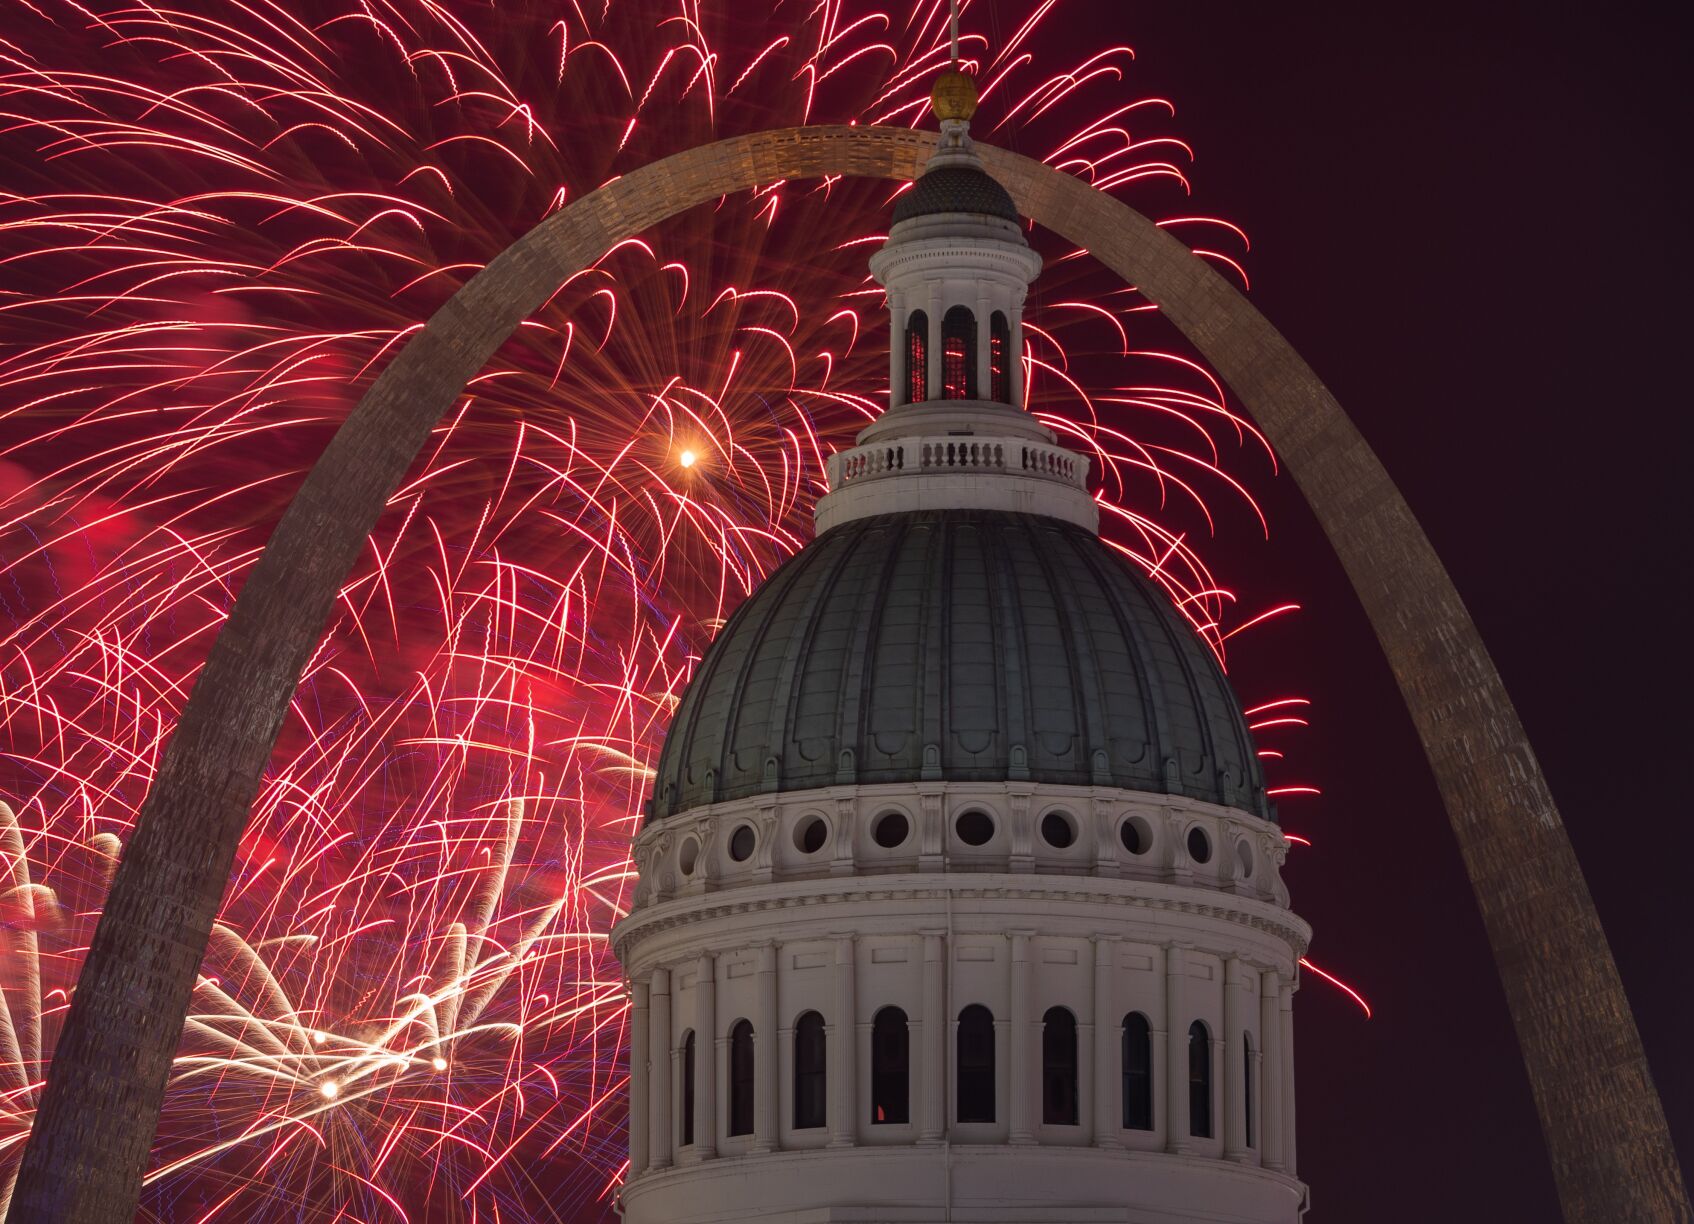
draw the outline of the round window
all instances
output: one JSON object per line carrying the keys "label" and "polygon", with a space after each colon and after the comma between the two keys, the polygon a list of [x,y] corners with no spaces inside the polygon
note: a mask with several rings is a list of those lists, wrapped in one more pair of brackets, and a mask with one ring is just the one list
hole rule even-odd
{"label": "round window", "polygon": [[699,842],[691,836],[681,844],[678,861],[681,872],[686,876],[691,876],[694,872],[697,862],[699,850]]}
{"label": "round window", "polygon": [[892,811],[884,813],[877,818],[872,830],[872,839],[877,845],[887,849],[897,848],[905,842],[909,834],[909,822],[903,813]]}
{"label": "round window", "polygon": [[1195,863],[1204,864],[1210,860],[1212,852],[1210,841],[1205,832],[1200,827],[1194,827],[1188,832],[1186,844],[1189,855]]}
{"label": "round window", "polygon": [[1070,847],[1076,840],[1075,828],[1069,816],[1062,811],[1052,811],[1043,816],[1040,827],[1043,839],[1052,847],[1062,849]]}
{"label": "round window", "polygon": [[1242,841],[1237,844],[1236,851],[1240,877],[1244,879],[1251,878],[1254,868],[1254,857],[1251,847],[1248,842]]}
{"label": "round window", "polygon": [[752,855],[756,845],[756,835],[752,825],[744,824],[736,828],[729,839],[728,852],[731,859],[737,862],[746,862]]}
{"label": "round window", "polygon": [[988,814],[979,810],[970,810],[959,815],[956,820],[955,829],[960,840],[968,846],[977,847],[984,845],[993,837],[995,829],[994,821]]}
{"label": "round window", "polygon": [[811,816],[801,820],[794,829],[794,841],[797,849],[804,854],[813,854],[822,849],[827,838],[827,825],[821,817]]}
{"label": "round window", "polygon": [[1139,817],[1129,817],[1120,826],[1120,840],[1125,849],[1131,854],[1140,855],[1146,853],[1152,846],[1152,832],[1146,821]]}

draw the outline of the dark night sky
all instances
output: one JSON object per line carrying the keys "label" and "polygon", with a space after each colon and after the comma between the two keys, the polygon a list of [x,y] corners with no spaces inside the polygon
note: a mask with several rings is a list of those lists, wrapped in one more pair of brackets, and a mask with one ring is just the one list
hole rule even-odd
{"label": "dark night sky", "polygon": [[[1279,5],[1188,0],[1112,7],[1115,35],[1137,47],[1137,90],[1174,98],[1177,130],[1196,145],[1195,203],[1250,228],[1253,299],[1329,384],[1387,465],[1435,543],[1488,642],[1547,772],[1615,950],[1686,1165],[1694,1167],[1694,1060],[1683,1032],[1690,1002],[1683,843],[1694,674],[1685,637],[1688,393],[1669,362],[1687,350],[1688,70],[1691,40],[1653,12],[1552,4],[1385,6],[1335,2]],[[1314,1223],[1557,1219],[1549,1167],[1479,918],[1431,779],[1363,616],[1290,482],[1265,489],[1277,533],[1273,546],[1230,568],[1242,584],[1301,599],[1307,610],[1243,665],[1297,681],[1317,710],[1299,756],[1326,796],[1283,808],[1285,824],[1317,840],[1290,865],[1296,907],[1317,926],[1313,957],[1355,979],[1378,1010],[1368,1024],[1336,992],[1309,978],[1298,1007],[1301,1173],[1314,1186]]]}

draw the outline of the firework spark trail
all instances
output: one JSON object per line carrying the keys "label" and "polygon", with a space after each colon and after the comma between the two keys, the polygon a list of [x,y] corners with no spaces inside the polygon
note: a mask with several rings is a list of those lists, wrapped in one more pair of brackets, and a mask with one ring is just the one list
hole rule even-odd
{"label": "firework spark trail", "polygon": [[[631,881],[625,853],[665,724],[701,650],[735,605],[806,538],[825,458],[876,412],[887,369],[880,294],[863,267],[889,208],[885,184],[780,183],[689,212],[564,284],[472,384],[392,503],[296,696],[242,848],[187,1026],[148,1181],[145,1212],[166,1219],[560,1219],[597,1211],[619,1170],[624,998],[603,940]],[[945,3],[892,13],[825,0],[810,8],[625,0],[483,9],[421,0],[326,0],[308,21],[276,0],[158,5],[14,2],[0,42],[0,160],[16,170],[0,211],[0,788],[7,893],[0,1040],[0,1184],[9,1184],[53,1035],[120,849],[200,662],[300,474],[400,342],[507,243],[562,205],[661,155],[736,132],[804,122],[922,122],[930,83],[947,62]],[[1215,648],[1279,609],[1241,609],[1202,555],[1218,520],[1262,530],[1247,484],[1271,471],[1268,449],[1203,367],[1153,348],[1166,334],[1147,303],[1044,234],[1049,261],[1028,315],[1029,405],[1095,462],[1108,539],[1161,583]],[[1055,5],[1043,2],[988,43],[967,5],[964,55],[983,82],[982,130],[1157,211],[1234,275],[1246,236],[1184,204],[1187,147],[1164,130],[1170,104],[1129,94],[1127,46],[1071,63],[1045,49]]]}

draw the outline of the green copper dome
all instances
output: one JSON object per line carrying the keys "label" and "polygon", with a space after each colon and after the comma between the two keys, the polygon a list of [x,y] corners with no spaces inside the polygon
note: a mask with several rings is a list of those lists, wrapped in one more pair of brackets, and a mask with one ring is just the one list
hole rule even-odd
{"label": "green copper dome", "polygon": [[951,509],[865,517],[829,530],[791,559],[742,605],[708,649],[676,713],[659,762],[649,817],[659,819],[699,806],[761,793],[870,783],[1024,780],[1170,793],[1267,816],[1262,773],[1240,707],[1212,653],[1157,588],[1084,528],[1051,518],[997,511]]}

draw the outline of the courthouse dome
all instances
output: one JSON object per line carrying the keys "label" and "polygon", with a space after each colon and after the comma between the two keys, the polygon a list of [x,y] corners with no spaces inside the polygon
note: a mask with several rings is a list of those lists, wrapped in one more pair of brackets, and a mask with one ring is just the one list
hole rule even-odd
{"label": "courthouse dome", "polygon": [[1241,710],[1213,655],[1159,589],[1084,528],[1052,518],[999,511],[947,509],[866,517],[843,523],[806,546],[743,604],[709,648],[676,713],[659,763],[650,815],[658,819],[696,807],[760,793],[871,783],[1025,780],[1175,794],[1266,816],[1262,773]]}

